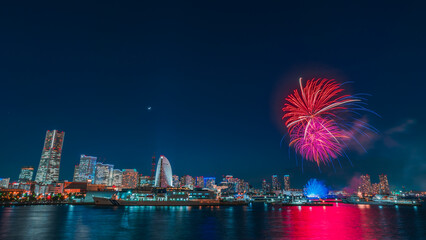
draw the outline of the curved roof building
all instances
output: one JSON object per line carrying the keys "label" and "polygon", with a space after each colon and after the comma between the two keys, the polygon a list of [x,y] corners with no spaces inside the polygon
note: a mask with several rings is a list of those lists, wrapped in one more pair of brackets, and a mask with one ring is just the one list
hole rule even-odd
{"label": "curved roof building", "polygon": [[172,171],[170,163],[168,160],[165,156],[160,156],[159,160],[158,160],[155,178],[155,187],[172,187],[173,185],[172,175]]}

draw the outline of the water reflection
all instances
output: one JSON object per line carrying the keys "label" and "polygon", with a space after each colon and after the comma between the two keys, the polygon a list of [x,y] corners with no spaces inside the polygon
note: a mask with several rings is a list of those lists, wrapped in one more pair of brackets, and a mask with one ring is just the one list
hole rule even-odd
{"label": "water reflection", "polygon": [[395,238],[414,239],[420,239],[425,236],[426,222],[425,207],[400,207],[340,204],[335,206],[313,207],[302,206],[273,208],[263,204],[253,204],[245,207],[152,207],[144,206],[114,207],[74,206],[47,206],[13,207],[0,208],[0,239],[161,239],[289,239],[301,238],[310,239],[391,239]]}

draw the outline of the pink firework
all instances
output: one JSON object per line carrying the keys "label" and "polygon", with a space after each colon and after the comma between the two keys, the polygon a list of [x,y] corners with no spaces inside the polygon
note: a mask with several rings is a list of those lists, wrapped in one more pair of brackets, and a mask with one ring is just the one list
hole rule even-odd
{"label": "pink firework", "polygon": [[367,128],[364,123],[355,120],[352,122],[344,120],[343,112],[354,112],[357,110],[368,110],[360,104],[362,98],[344,94],[340,84],[336,83],[333,79],[316,79],[308,80],[305,87],[302,84],[302,78],[299,79],[300,91],[296,90],[286,98],[287,103],[283,107],[284,114],[283,119],[287,119],[285,123],[289,133],[290,139],[290,146],[294,146],[296,153],[301,155],[304,159],[315,162],[319,165],[322,163],[326,163],[343,155],[346,146],[345,142],[353,138],[353,131],[362,132],[361,128]]}

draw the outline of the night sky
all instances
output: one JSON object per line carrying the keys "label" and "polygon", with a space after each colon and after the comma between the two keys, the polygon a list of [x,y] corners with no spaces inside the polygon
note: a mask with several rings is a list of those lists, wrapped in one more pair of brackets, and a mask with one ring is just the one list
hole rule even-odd
{"label": "night sky", "polygon": [[[287,3],[220,3],[204,1],[166,3],[151,1],[143,4],[105,3],[99,4],[63,2],[49,5],[11,1],[0,5],[0,115],[0,177],[18,178],[20,167],[27,165],[38,166],[46,130],[57,129],[66,131],[59,179],[72,180],[74,165],[78,164],[80,154],[96,156],[120,169],[135,168],[144,175],[150,175],[151,155],[164,155],[170,160],[174,175],[215,176],[230,174],[248,181],[257,187],[265,177],[269,182],[272,174],[291,174],[293,187],[301,188],[311,176],[321,179],[333,188],[345,187],[353,176],[369,173],[373,182],[378,182],[378,174],[386,173],[391,185],[426,191],[425,89],[426,63],[426,37],[424,9],[407,1],[383,5],[330,5],[316,1],[295,6]],[[335,78],[338,82],[353,81],[348,90],[352,93],[370,93],[369,108],[380,114],[381,118],[371,115],[364,117],[381,132],[370,140],[362,139],[368,153],[356,148],[348,153],[354,165],[342,158],[342,168],[323,167],[320,172],[315,165],[305,164],[303,173],[293,156],[289,159],[287,145],[280,146],[280,141],[286,130],[281,119],[284,98],[297,87],[299,76],[308,79],[314,77]]]}

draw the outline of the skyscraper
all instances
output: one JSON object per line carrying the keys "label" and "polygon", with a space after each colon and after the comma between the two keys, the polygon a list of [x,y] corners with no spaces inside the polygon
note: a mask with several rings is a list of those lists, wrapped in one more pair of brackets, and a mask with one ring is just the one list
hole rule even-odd
{"label": "skyscraper", "polygon": [[118,169],[114,169],[113,172],[113,176],[112,185],[117,187],[121,187],[122,185],[123,177],[123,173],[122,171]]}
{"label": "skyscraper", "polygon": [[365,197],[365,195],[369,195],[373,193],[373,190],[370,177],[367,173],[366,175],[361,175],[361,182],[360,191]]}
{"label": "skyscraper", "polygon": [[24,167],[22,167],[19,176],[19,183],[25,183],[31,181],[32,181],[34,171],[34,167],[28,166]]}
{"label": "skyscraper", "polygon": [[290,176],[288,175],[284,175],[284,189],[285,191],[289,191],[290,189]]}
{"label": "skyscraper", "polygon": [[112,181],[113,171],[114,165],[108,164],[104,164],[99,162],[96,164],[95,177],[95,184],[102,184],[108,186],[112,186]]}
{"label": "skyscraper", "polygon": [[64,137],[65,132],[56,130],[51,130],[53,131],[47,130],[44,145],[40,161],[35,180],[36,182],[44,184],[49,184],[59,180],[59,172],[61,157],[62,150]]}
{"label": "skyscraper", "polygon": [[388,182],[387,175],[383,174],[379,175],[379,177],[380,183],[379,181],[380,189],[380,194],[390,194],[389,184]]}
{"label": "skyscraper", "polygon": [[281,190],[280,181],[278,179],[278,175],[272,175],[272,191]]}
{"label": "skyscraper", "polygon": [[264,179],[263,178],[262,185],[262,189],[263,193],[265,193],[269,192],[269,187],[267,181]]}
{"label": "skyscraper", "polygon": [[139,176],[137,170],[135,169],[124,169],[122,175],[122,187],[124,188],[133,189],[137,187],[138,185]]}
{"label": "skyscraper", "polygon": [[96,167],[97,157],[82,155],[80,157],[80,163],[78,169],[78,177],[77,182],[86,182],[88,181],[93,182],[95,178],[95,173]]}
{"label": "skyscraper", "polygon": [[172,173],[171,165],[167,158],[164,156],[160,156],[159,160],[158,160],[156,172],[155,177],[155,187],[169,187],[173,186]]}
{"label": "skyscraper", "polygon": [[199,176],[195,179],[197,180],[196,187],[203,188],[204,186],[204,178],[203,176]]}

